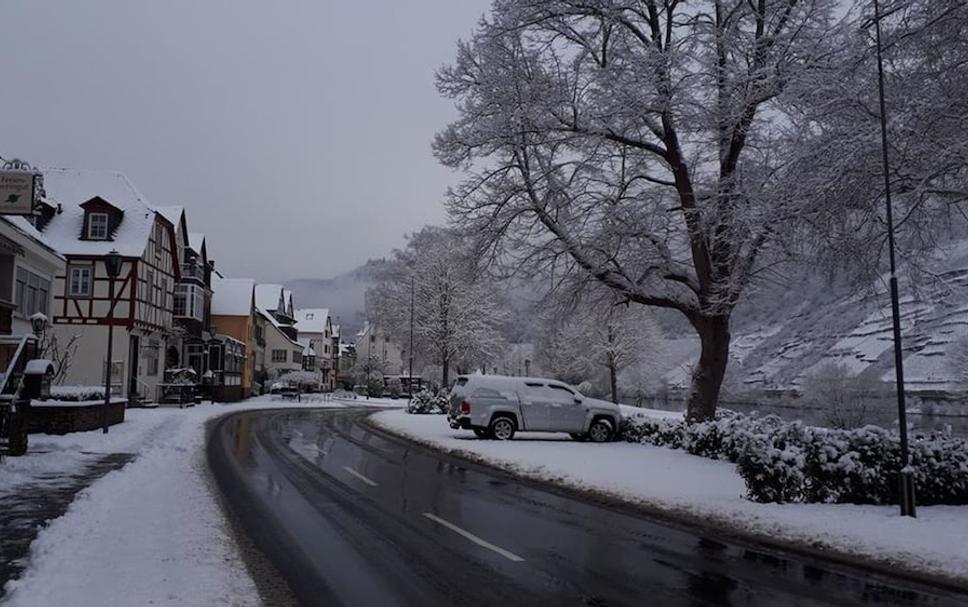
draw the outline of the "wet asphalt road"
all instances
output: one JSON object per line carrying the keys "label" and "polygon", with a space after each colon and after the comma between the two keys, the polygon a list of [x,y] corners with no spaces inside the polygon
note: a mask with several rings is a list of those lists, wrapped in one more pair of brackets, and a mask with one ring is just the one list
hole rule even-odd
{"label": "wet asphalt road", "polygon": [[590,605],[890,605],[933,606],[968,605],[968,597],[811,558],[717,538],[628,511],[592,503],[422,448],[369,427],[362,421],[372,410],[345,409],[242,412],[222,419],[214,429],[208,448],[210,465],[234,515],[251,540],[277,568],[301,604],[366,606],[419,605]]}

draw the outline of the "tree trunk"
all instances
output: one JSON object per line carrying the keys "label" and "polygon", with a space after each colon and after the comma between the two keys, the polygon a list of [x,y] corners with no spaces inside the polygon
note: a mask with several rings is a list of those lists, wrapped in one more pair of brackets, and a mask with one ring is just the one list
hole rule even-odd
{"label": "tree trunk", "polygon": [[617,379],[617,372],[615,363],[611,360],[608,365],[609,372],[610,378],[610,385],[612,401],[613,403],[618,404]]}
{"label": "tree trunk", "polygon": [[714,419],[718,400],[728,361],[730,341],[729,316],[691,318],[691,322],[699,335],[701,343],[701,352],[699,361],[693,373],[691,389],[686,414],[686,421],[692,423]]}
{"label": "tree trunk", "polygon": [[441,388],[443,389],[448,387],[449,383],[449,359],[445,358],[442,361],[442,383]]}

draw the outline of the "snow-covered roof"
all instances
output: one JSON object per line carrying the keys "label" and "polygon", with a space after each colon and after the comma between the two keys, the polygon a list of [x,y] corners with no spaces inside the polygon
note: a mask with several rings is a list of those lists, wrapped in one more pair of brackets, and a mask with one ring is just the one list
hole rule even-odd
{"label": "snow-covered roof", "polygon": [[178,226],[184,213],[184,207],[180,206],[154,206],[153,208],[172,223],[173,225]]}
{"label": "snow-covered roof", "polygon": [[251,313],[253,293],[255,286],[255,280],[244,278],[222,278],[214,277],[212,283],[213,292],[211,310],[212,315],[239,316],[246,316]]}
{"label": "snow-covered roof", "polygon": [[304,347],[303,354],[305,356],[316,356],[316,353],[314,349],[311,345],[311,341],[307,338],[299,338],[298,343]]}
{"label": "snow-covered roof", "polygon": [[13,229],[27,239],[35,242],[46,249],[48,253],[50,253],[63,260],[64,258],[49,241],[44,234],[40,232],[23,216],[5,215],[7,216],[0,216],[0,220],[5,221]]}
{"label": "snow-covered roof", "polygon": [[296,330],[302,333],[324,333],[326,328],[327,319],[329,315],[329,310],[324,308],[297,309],[294,313]]}
{"label": "snow-covered roof", "polygon": [[[115,249],[125,257],[139,257],[144,253],[155,219],[155,211],[144,197],[131,183],[124,174],[119,172],[52,168],[42,169],[47,201],[61,204],[62,212],[53,216],[44,229],[43,235],[53,248],[66,255],[103,255]],[[79,205],[96,197],[100,197],[124,213],[123,219],[115,231],[112,240],[80,240],[85,212]]]}
{"label": "snow-covered roof", "polygon": [[256,305],[260,308],[269,311],[274,311],[278,309],[281,295],[283,291],[283,287],[278,284],[258,284],[255,288]]}
{"label": "snow-covered roof", "polygon": [[201,252],[201,248],[205,241],[205,234],[198,232],[189,232],[189,246],[194,250],[199,253]]}

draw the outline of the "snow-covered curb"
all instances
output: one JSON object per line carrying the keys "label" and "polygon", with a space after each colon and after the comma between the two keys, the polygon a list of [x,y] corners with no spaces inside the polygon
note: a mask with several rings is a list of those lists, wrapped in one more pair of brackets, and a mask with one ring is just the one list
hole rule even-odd
{"label": "snow-covered curb", "polygon": [[98,431],[57,436],[31,436],[31,455],[6,460],[0,468],[0,494],[8,492],[42,474],[69,473],[82,467],[85,459],[96,453],[134,453],[137,459],[121,469],[108,474],[79,493],[64,515],[39,532],[31,547],[28,566],[21,578],[8,582],[6,604],[14,607],[133,605],[261,605],[259,594],[241,559],[240,552],[209,477],[205,455],[206,422],[220,416],[251,409],[343,407],[341,403],[301,403],[265,398],[229,405],[205,404],[186,409],[129,409],[125,423],[112,427],[107,437]]}
{"label": "snow-covered curb", "polygon": [[521,433],[511,442],[477,440],[471,433],[448,428],[444,416],[417,416],[398,411],[378,412],[369,418],[378,427],[435,448],[512,472],[520,476],[602,495],[669,516],[720,528],[765,542],[786,544],[812,552],[819,551],[842,559],[889,567],[892,571],[962,586],[968,583],[968,506],[936,506],[919,508],[918,519],[900,518],[895,507],[840,504],[757,504],[744,499],[745,486],[732,463],[701,458],[679,451],[647,445],[624,443],[600,445],[576,443],[562,435]]}

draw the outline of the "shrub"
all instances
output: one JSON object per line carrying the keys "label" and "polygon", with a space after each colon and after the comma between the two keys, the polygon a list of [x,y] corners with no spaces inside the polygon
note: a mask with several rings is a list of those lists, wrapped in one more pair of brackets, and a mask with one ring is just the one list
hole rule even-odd
{"label": "shrub", "polygon": [[72,385],[70,386],[51,386],[50,391],[51,399],[65,401],[79,402],[80,401],[104,401],[104,386],[94,386]]}
{"label": "shrub", "polygon": [[[678,420],[639,418],[627,420],[622,429],[625,440],[682,449],[694,455],[734,462],[747,487],[748,497],[754,501],[786,503],[791,502],[878,504],[898,503],[898,480],[901,464],[900,440],[897,433],[877,426],[867,426],[851,430],[822,428],[787,422],[774,415],[759,417],[724,411],[715,420],[688,425]],[[909,467],[915,478],[917,502],[922,505],[945,504],[968,504],[968,439],[954,437],[947,431],[928,435],[916,435],[911,438]]]}

